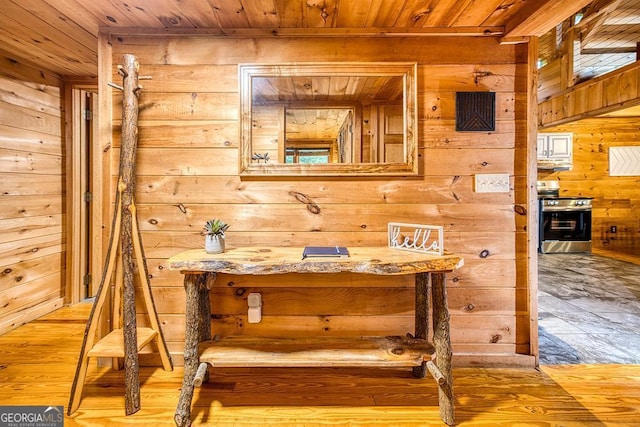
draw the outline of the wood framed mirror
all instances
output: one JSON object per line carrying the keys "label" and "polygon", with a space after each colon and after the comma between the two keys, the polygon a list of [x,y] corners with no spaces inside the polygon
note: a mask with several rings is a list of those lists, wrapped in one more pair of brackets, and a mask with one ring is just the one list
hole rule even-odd
{"label": "wood framed mirror", "polygon": [[333,175],[414,175],[418,174],[417,149],[417,91],[415,63],[376,63],[365,63],[240,64],[239,68],[240,90],[240,174],[245,176],[262,175],[293,175],[310,176]]}

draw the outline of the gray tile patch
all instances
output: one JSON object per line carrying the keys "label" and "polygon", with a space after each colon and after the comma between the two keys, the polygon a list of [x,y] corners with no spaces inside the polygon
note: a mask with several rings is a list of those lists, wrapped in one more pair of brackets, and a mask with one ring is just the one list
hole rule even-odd
{"label": "gray tile patch", "polygon": [[[606,317],[607,313],[599,312],[567,312],[558,314],[558,318],[569,324],[574,326],[580,333],[597,334],[610,334],[612,337],[619,333],[625,332],[634,333],[634,328],[629,326],[627,323]],[[566,332],[572,332],[568,330]]]}
{"label": "gray tile patch", "polygon": [[616,347],[632,356],[633,360],[634,360],[633,364],[640,364],[640,331],[637,333],[623,333],[617,334],[615,342]]}
{"label": "gray tile patch", "polygon": [[540,363],[548,365],[553,364],[577,364],[581,363],[580,356],[575,348],[564,341],[558,336],[547,332],[544,328],[540,328],[539,333]]}
{"label": "gray tile patch", "polygon": [[538,298],[539,312],[545,311],[546,312],[557,315],[562,313],[571,312],[577,312],[579,313],[583,311],[583,309],[579,307],[572,304],[566,300],[561,299],[552,295],[547,294],[545,295],[539,295]]}
{"label": "gray tile patch", "polygon": [[624,297],[604,297],[596,295],[590,297],[580,297],[571,299],[570,304],[581,308],[586,312],[589,313],[615,312],[634,313],[640,312],[640,300],[637,300]]}
{"label": "gray tile patch", "polygon": [[621,329],[636,333],[636,334],[640,335],[640,312],[636,313],[628,313],[622,312],[608,313],[599,313],[601,317],[608,319],[612,323],[619,326]]}
{"label": "gray tile patch", "polygon": [[539,254],[539,267],[538,301],[539,315],[539,348],[541,364],[573,364],[582,363],[605,364],[640,364],[640,265],[633,264],[592,254]]}
{"label": "gray tile patch", "polygon": [[573,324],[564,320],[559,317],[552,315],[548,317],[543,317],[543,313],[539,313],[539,326],[544,329],[547,333],[551,334],[560,333],[583,334],[584,331]]}
{"label": "gray tile patch", "polygon": [[[556,339],[562,342],[564,351],[570,350],[567,355],[572,358],[578,358],[578,363],[591,364],[612,363],[623,364],[638,364],[640,360],[628,352],[615,346],[610,344],[609,337],[605,337],[597,335],[583,334],[563,334],[553,334]],[[553,364],[566,364],[567,362],[560,361]],[[608,359],[608,363],[603,361]]]}

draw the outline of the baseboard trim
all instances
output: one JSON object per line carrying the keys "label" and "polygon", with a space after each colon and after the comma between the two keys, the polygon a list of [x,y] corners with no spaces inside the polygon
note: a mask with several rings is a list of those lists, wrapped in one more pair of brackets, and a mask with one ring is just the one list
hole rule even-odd
{"label": "baseboard trim", "polygon": [[505,368],[509,367],[526,368],[530,368],[535,369],[537,365],[535,356],[519,354],[507,353],[454,353],[452,363],[454,367],[472,367],[495,368]]}

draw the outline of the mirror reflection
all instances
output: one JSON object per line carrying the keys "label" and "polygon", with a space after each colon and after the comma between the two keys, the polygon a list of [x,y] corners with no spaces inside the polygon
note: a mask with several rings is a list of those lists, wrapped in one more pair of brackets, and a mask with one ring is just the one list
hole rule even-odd
{"label": "mirror reflection", "polygon": [[281,66],[241,66],[241,103],[242,173],[363,173],[415,173],[415,76],[415,64],[378,64],[318,64]]}
{"label": "mirror reflection", "polygon": [[353,109],[345,108],[285,108],[285,163],[307,163],[312,164],[335,163],[349,163],[354,161],[354,132]]}

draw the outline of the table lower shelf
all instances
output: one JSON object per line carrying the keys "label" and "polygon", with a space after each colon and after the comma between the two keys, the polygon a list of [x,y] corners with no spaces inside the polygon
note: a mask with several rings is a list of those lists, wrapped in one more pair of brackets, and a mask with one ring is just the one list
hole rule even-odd
{"label": "table lower shelf", "polygon": [[432,359],[435,351],[431,343],[425,340],[398,336],[377,337],[372,336],[362,337],[325,337],[303,338],[276,338],[233,336],[211,341],[206,341],[200,344],[200,362],[216,367],[352,367],[363,366],[396,367],[419,366]]}

